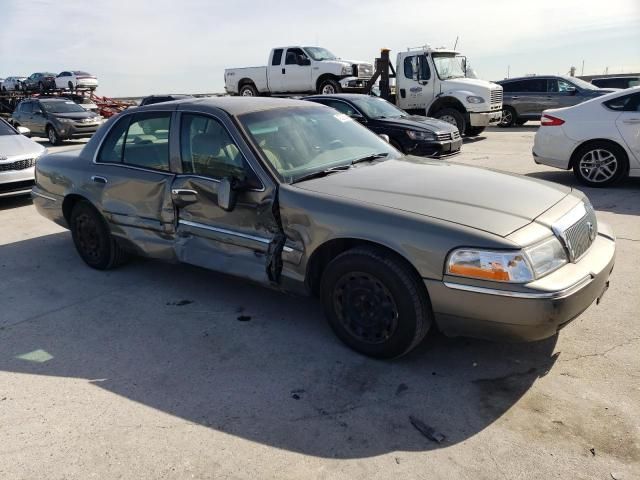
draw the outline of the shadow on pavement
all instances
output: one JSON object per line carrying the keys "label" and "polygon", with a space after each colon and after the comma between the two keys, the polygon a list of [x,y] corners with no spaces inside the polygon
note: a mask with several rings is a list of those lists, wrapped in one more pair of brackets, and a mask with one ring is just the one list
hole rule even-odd
{"label": "shadow on pavement", "polygon": [[30,205],[32,202],[30,195],[26,193],[26,195],[13,196],[9,197],[0,197],[0,211],[7,210],[24,206]]}
{"label": "shadow on pavement", "polygon": [[[76,255],[67,232],[0,246],[0,285],[4,298],[0,324],[0,371],[79,378],[122,397],[204,426],[267,445],[318,457],[365,458],[393,451],[425,451],[463,442],[496,421],[526,393],[533,383],[553,366],[556,337],[539,343],[511,345],[464,339],[449,339],[434,333],[414,353],[395,361],[375,361],[358,355],[342,345],[332,334],[316,300],[291,297],[195,267],[138,260],[112,272],[97,272],[86,267]],[[432,436],[445,435],[441,443],[429,439],[411,425],[410,415],[432,429]]]}
{"label": "shadow on pavement", "polygon": [[586,187],[577,180],[572,171],[555,170],[549,171],[527,173],[526,176],[562,184],[581,190],[586,194],[596,209],[600,211],[607,211],[619,214],[630,215],[640,215],[640,178],[628,178],[624,180],[619,184],[610,187],[596,188]]}

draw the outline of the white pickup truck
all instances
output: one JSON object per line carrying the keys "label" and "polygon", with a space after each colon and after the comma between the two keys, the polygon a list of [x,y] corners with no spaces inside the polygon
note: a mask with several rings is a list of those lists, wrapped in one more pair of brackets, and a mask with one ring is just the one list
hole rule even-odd
{"label": "white pickup truck", "polygon": [[226,69],[224,75],[226,92],[232,95],[253,96],[269,94],[310,93],[334,94],[341,92],[355,92],[362,91],[373,74],[373,67],[372,63],[343,60],[338,58],[326,49],[319,47],[309,47],[292,46],[275,48],[271,51],[268,66]]}

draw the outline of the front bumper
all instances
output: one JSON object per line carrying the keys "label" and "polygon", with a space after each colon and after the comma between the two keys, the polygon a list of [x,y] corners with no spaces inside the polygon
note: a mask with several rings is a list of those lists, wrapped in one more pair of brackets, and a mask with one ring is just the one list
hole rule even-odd
{"label": "front bumper", "polygon": [[462,144],[462,137],[451,141],[436,142],[430,141],[432,142],[423,141],[425,142],[412,142],[405,146],[406,154],[418,156],[439,157],[454,155],[460,152]]}
{"label": "front bumper", "polygon": [[502,117],[502,112],[500,109],[499,111],[485,112],[469,112],[469,122],[471,126],[476,127],[485,127],[493,123],[498,124]]}
{"label": "front bumper", "polygon": [[370,79],[365,77],[346,77],[341,79],[339,83],[343,91],[356,93],[364,91]]}
{"label": "front bumper", "polygon": [[587,309],[594,301],[600,299],[608,287],[615,260],[615,240],[600,233],[586,255],[576,264],[568,264],[549,275],[528,285],[513,288],[503,285],[492,287],[473,285],[469,283],[458,283],[460,279],[448,278],[444,281],[424,280],[432,302],[436,323],[444,334],[451,336],[468,336],[480,338],[520,341],[536,341],[552,336]]}
{"label": "front bumper", "polygon": [[19,170],[12,170],[0,172],[0,197],[4,197],[27,194],[31,191],[31,187],[33,186],[35,177],[35,167],[32,166],[28,168]]}
{"label": "front bumper", "polygon": [[91,123],[87,124],[77,123],[69,124],[61,122],[57,124],[56,129],[60,137],[64,139],[81,138],[90,138],[98,129],[101,125],[101,123]]}

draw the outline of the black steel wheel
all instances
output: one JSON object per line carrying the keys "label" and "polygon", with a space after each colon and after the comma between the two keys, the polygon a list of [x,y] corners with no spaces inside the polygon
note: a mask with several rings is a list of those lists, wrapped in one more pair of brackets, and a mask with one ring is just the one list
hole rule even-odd
{"label": "black steel wheel", "polygon": [[90,267],[100,270],[104,270],[112,268],[123,263],[128,257],[126,253],[118,244],[110,233],[105,221],[96,209],[86,201],[81,201],[74,206],[70,219],[70,224],[73,241],[80,256]]}
{"label": "black steel wheel", "polygon": [[417,275],[405,261],[383,250],[372,247],[358,247],[343,253],[330,262],[323,274],[321,282],[321,297],[327,318],[336,335],[351,348],[363,354],[377,358],[395,358],[407,353],[420,343],[428,331],[431,324],[431,310],[426,290]]}

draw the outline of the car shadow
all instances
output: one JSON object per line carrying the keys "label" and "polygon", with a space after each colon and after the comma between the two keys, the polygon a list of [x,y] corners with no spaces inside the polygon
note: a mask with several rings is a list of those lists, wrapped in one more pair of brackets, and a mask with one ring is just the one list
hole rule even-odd
{"label": "car shadow", "polygon": [[553,182],[576,188],[584,192],[588,197],[596,210],[628,215],[640,215],[640,178],[627,178],[615,186],[599,188],[593,188],[585,186],[578,181],[572,171],[553,170],[551,171],[533,172],[525,174],[527,176]]}
{"label": "car shadow", "polygon": [[480,135],[482,136],[470,137],[463,137],[463,144],[470,144],[482,141],[488,139],[486,138],[488,137]]}
{"label": "car shadow", "polygon": [[32,202],[30,194],[24,194],[8,197],[0,197],[0,211],[7,210],[24,206],[30,205]]}
{"label": "car shadow", "polygon": [[82,147],[87,144],[87,139],[78,139],[64,140],[62,144],[55,146],[49,142],[48,138],[44,137],[37,137],[33,136],[35,137],[31,137],[32,140],[47,147]]}
{"label": "car shadow", "polygon": [[534,133],[539,127],[539,123],[530,125],[528,124],[521,126],[503,128],[495,126],[488,128],[492,129],[489,131],[503,132],[508,133],[529,132]]}
{"label": "car shadow", "polygon": [[88,268],[77,258],[68,231],[0,246],[0,286],[5,300],[0,323],[0,371],[81,379],[116,395],[203,426],[277,448],[324,458],[365,458],[393,451],[425,451],[462,443],[502,417],[554,363],[555,338],[528,344],[505,344],[466,339],[450,339],[433,332],[413,353],[394,361],[378,361],[363,357],[343,346],[330,331],[317,300],[289,296],[191,266],[136,260],[118,270],[103,273]]}

